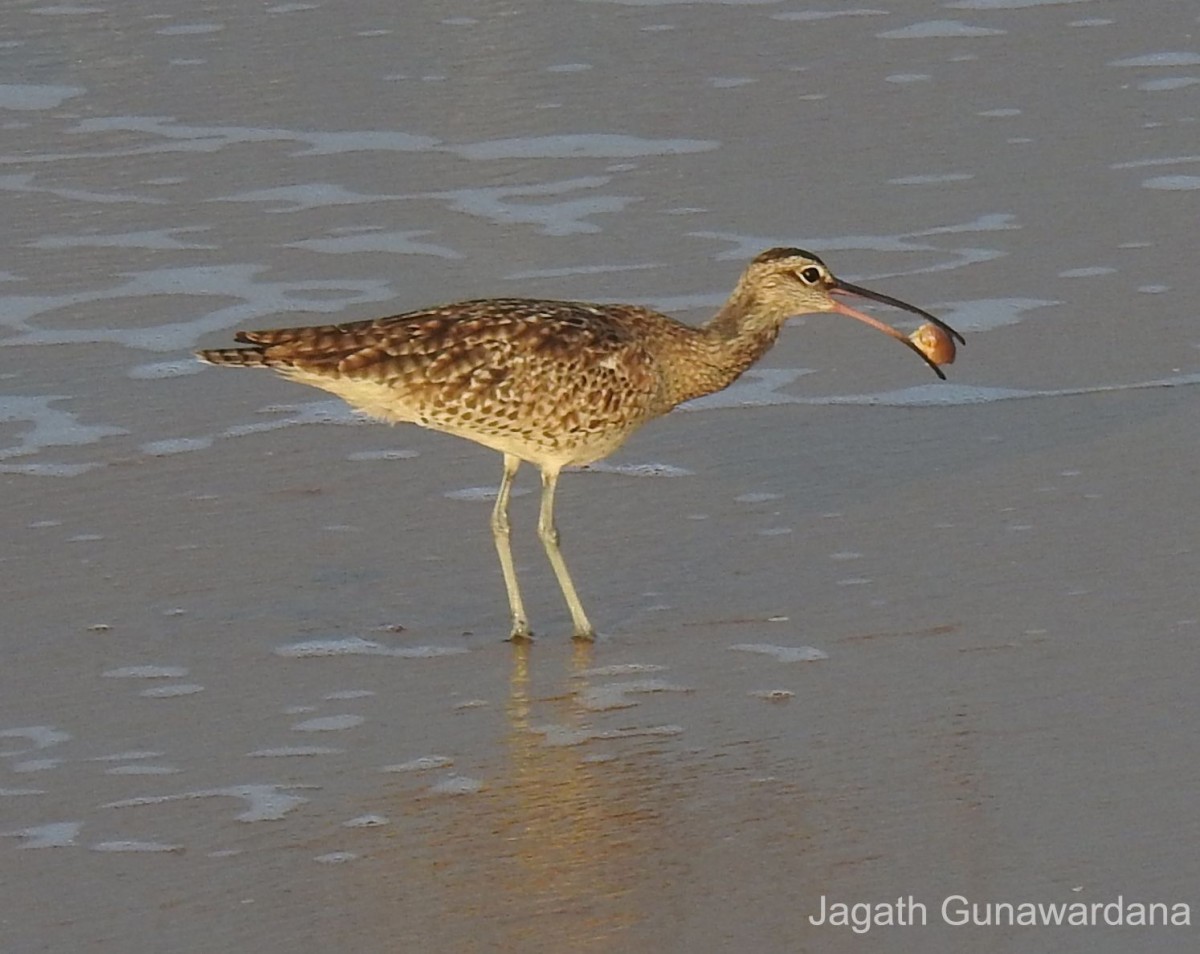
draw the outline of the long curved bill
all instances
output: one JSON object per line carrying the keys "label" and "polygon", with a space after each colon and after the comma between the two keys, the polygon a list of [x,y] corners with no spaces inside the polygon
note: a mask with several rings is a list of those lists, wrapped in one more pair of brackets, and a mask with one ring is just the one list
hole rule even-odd
{"label": "long curved bill", "polygon": [[[834,295],[843,294],[854,295],[904,310],[916,315],[931,323],[944,331],[960,343],[965,344],[963,336],[956,330],[940,319],[922,309],[887,295],[881,294],[839,279],[834,279],[834,283],[828,290]],[[945,375],[937,364],[909,338],[896,329],[873,317],[850,307],[835,299],[834,310],[838,313],[857,319],[898,340],[920,357],[941,379],[945,380]]]}

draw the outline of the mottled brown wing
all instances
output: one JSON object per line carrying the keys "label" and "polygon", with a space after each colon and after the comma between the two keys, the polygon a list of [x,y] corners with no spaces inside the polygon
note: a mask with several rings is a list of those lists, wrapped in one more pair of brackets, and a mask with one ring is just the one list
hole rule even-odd
{"label": "mottled brown wing", "polygon": [[424,392],[435,405],[453,402],[474,391],[476,398],[524,408],[547,407],[563,399],[578,402],[580,387],[604,381],[642,393],[650,387],[650,359],[629,321],[638,309],[567,302],[514,299],[492,299],[347,326],[343,332],[327,331],[283,345],[267,345],[268,356],[284,346],[296,367],[378,382],[401,392]]}
{"label": "mottled brown wing", "polygon": [[[433,426],[482,427],[491,430],[519,429],[540,444],[556,433],[555,443],[570,433],[582,438],[610,429],[636,425],[650,415],[659,398],[660,376],[638,330],[652,315],[634,306],[522,299],[486,299],[356,323],[238,333],[238,340],[250,345],[246,359],[229,360],[230,350],[206,354],[211,361],[269,366],[339,394],[370,413],[416,420]],[[377,386],[378,392],[364,392],[357,384]]]}
{"label": "mottled brown wing", "polygon": [[277,363],[303,365],[306,369],[355,374],[391,357],[434,357],[473,352],[479,345],[536,352],[554,348],[591,350],[606,343],[610,346],[633,339],[628,328],[613,316],[626,306],[599,306],[573,302],[520,299],[489,299],[457,303],[427,310],[350,323],[254,331],[238,331],[235,340],[255,346],[254,350]]}

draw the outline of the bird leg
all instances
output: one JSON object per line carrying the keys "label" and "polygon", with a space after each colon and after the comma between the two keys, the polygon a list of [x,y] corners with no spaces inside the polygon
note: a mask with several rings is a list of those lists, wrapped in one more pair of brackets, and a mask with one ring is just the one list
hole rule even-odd
{"label": "bird leg", "polygon": [[576,591],[559,546],[559,536],[554,521],[554,500],[559,471],[555,469],[542,469],[543,488],[538,523],[538,533],[567,603],[573,622],[575,639],[591,641],[595,638],[595,632],[588,620]]}
{"label": "bird leg", "polygon": [[512,624],[510,639],[516,641],[528,639],[532,636],[520,591],[510,544],[510,528],[508,509],[512,481],[521,463],[518,457],[505,454],[503,475],[491,518],[491,528],[503,575],[511,610]]}

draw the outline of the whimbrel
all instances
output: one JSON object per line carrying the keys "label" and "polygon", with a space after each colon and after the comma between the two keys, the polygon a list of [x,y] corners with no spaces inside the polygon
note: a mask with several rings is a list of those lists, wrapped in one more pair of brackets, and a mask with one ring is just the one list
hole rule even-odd
{"label": "whimbrel", "polygon": [[555,492],[562,468],[596,461],[616,451],[639,427],[683,402],[727,387],[772,346],[787,318],[803,314],[833,312],[855,318],[902,341],[944,379],[938,364],[916,343],[888,325],[845,304],[840,298],[850,294],[907,310],[931,323],[952,356],[957,330],[915,306],[837,279],[816,255],[796,248],[773,248],[753,258],[718,314],[701,327],[689,326],[660,313],[634,305],[508,298],[465,301],[383,318],[342,324],[235,333],[245,347],[199,351],[198,358],[216,365],[271,368],[287,378],[331,392],[366,414],[391,422],[408,422],[466,438],[503,454],[502,478],[490,521],[511,611],[511,639],[531,637],[511,550],[508,505],[514,475],[525,460],[539,468],[543,485],[537,531],[571,613],[576,639],[595,637],[562,555],[554,519]]}

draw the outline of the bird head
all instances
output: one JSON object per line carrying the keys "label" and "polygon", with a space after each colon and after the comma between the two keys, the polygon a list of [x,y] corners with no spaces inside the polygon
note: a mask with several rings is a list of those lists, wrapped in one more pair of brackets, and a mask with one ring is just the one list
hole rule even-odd
{"label": "bird head", "polygon": [[902,342],[924,360],[940,378],[946,378],[936,362],[908,337],[889,325],[846,304],[843,299],[850,297],[863,298],[904,310],[920,317],[962,343],[962,335],[943,321],[921,309],[898,299],[837,279],[816,254],[795,248],[773,248],[756,255],[747,268],[741,284],[761,308],[784,317],[815,313],[838,313],[858,320]]}

